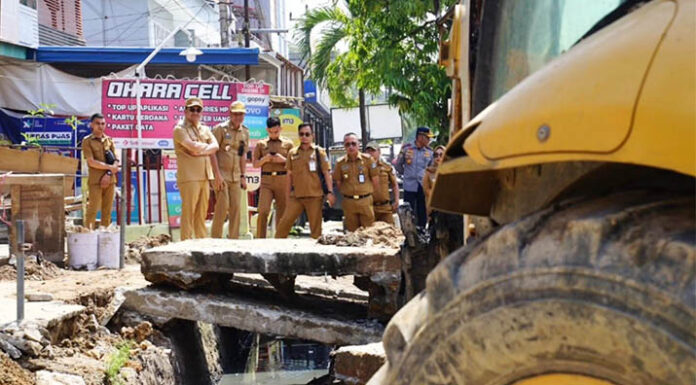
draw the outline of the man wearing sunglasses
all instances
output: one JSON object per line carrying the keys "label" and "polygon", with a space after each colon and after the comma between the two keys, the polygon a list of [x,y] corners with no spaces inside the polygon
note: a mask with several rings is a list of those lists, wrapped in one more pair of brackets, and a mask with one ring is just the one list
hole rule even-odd
{"label": "man wearing sunglasses", "polygon": [[246,156],[248,149],[250,133],[247,127],[242,124],[245,118],[246,106],[240,101],[236,101],[230,104],[230,119],[215,126],[212,131],[219,144],[219,149],[211,158],[212,165],[215,177],[213,185],[216,200],[211,231],[212,238],[222,238],[224,221],[228,218],[228,238],[235,239],[239,238],[240,214],[240,206],[242,190],[246,190],[246,180],[245,176],[246,164]]}
{"label": "man wearing sunglasses", "polygon": [[369,227],[375,220],[372,195],[374,191],[379,190],[379,171],[376,161],[369,155],[359,152],[359,141],[356,133],[349,133],[344,136],[344,146],[347,154],[340,158],[336,164],[333,177],[343,197],[342,206],[344,217],[344,226],[350,233],[361,227]]}
{"label": "man wearing sunglasses", "polygon": [[433,159],[433,150],[428,146],[433,136],[428,127],[418,127],[416,131],[416,138],[414,143],[407,143],[403,145],[395,163],[395,168],[403,176],[404,201],[409,203],[416,217],[416,224],[420,227],[425,227],[427,220],[425,198],[422,182],[426,169]]}
{"label": "man wearing sunglasses", "polygon": [[181,240],[193,238],[205,238],[207,234],[205,223],[207,213],[209,196],[209,183],[214,177],[211,165],[210,156],[217,151],[218,145],[209,128],[201,123],[203,104],[202,100],[198,98],[188,98],[185,104],[185,115],[183,120],[178,123],[173,132],[175,152],[177,157],[177,181],[182,201],[181,226]]}
{"label": "man wearing sunglasses", "polygon": [[335,202],[335,198],[332,190],[331,165],[324,149],[313,144],[313,128],[311,124],[301,123],[298,128],[298,132],[301,144],[290,151],[286,161],[287,178],[286,191],[286,198],[287,204],[285,210],[276,230],[276,238],[286,238],[292,225],[304,210],[307,214],[310,227],[311,238],[318,239],[322,232],[322,210],[324,198],[324,192],[319,174],[321,171],[327,187],[327,200],[332,207]]}
{"label": "man wearing sunglasses", "polygon": [[267,121],[267,129],[268,137],[259,141],[255,146],[252,158],[254,167],[261,168],[261,178],[258,208],[257,231],[257,238],[266,238],[268,218],[272,201],[275,200],[276,204],[275,222],[277,227],[286,205],[287,172],[285,168],[288,153],[293,147],[293,141],[280,136],[281,126],[280,119],[271,116]]}

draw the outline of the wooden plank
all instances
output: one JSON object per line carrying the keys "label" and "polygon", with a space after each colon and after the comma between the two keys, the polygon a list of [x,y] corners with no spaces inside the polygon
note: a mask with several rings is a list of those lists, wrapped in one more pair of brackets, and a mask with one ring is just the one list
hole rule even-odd
{"label": "wooden plank", "polygon": [[60,174],[11,174],[2,177],[3,181],[2,184],[13,185],[53,185],[58,184],[62,186],[63,182],[64,175]]}
{"label": "wooden plank", "polygon": [[38,172],[39,170],[40,156],[41,154],[38,148],[23,151],[19,149],[14,149],[6,147],[0,147],[0,171],[29,172]]}

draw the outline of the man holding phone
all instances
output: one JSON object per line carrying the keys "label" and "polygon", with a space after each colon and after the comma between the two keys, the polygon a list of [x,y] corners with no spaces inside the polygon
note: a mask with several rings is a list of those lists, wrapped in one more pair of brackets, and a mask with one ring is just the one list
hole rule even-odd
{"label": "man holding phone", "polygon": [[254,167],[261,168],[261,178],[258,207],[257,231],[256,238],[266,238],[268,218],[272,201],[275,200],[276,204],[275,223],[278,224],[285,208],[286,202],[287,172],[285,168],[287,156],[293,145],[292,141],[280,136],[281,127],[280,120],[275,117],[267,118],[267,129],[268,137],[259,141],[255,146],[252,159]]}
{"label": "man holding phone", "polygon": [[101,210],[100,226],[107,227],[111,224],[111,214],[117,173],[119,169],[119,160],[115,157],[116,150],[112,139],[104,134],[106,124],[104,116],[100,113],[94,113],[90,119],[90,127],[92,132],[82,140],[82,151],[88,166],[88,183],[89,187],[87,211],[84,220],[84,226],[93,229],[96,223],[97,212]]}

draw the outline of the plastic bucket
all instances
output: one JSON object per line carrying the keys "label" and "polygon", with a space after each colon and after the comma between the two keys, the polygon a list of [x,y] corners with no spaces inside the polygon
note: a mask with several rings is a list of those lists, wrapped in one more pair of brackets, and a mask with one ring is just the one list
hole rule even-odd
{"label": "plastic bucket", "polygon": [[88,233],[68,233],[67,236],[68,244],[69,266],[76,269],[85,268],[88,270],[92,270],[96,269],[98,260],[98,232],[90,232]]}
{"label": "plastic bucket", "polygon": [[120,236],[120,232],[115,232],[102,231],[98,233],[98,266],[103,267],[116,269],[119,268],[120,254],[119,256]]}

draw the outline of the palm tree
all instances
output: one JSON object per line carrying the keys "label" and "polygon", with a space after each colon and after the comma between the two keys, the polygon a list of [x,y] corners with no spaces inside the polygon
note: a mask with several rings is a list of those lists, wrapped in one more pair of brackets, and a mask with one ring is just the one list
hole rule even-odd
{"label": "palm tree", "polygon": [[[352,16],[349,9],[345,11],[334,2],[334,6],[322,7],[308,10],[298,22],[295,33],[295,37],[302,56],[302,61],[307,60],[307,65],[310,76],[318,85],[328,88],[332,98],[342,104],[348,104],[354,99],[346,94],[351,86],[358,86],[361,131],[363,152],[369,139],[366,127],[365,100],[365,89],[356,82],[357,77],[361,71],[360,60],[347,52],[338,53],[339,44],[353,46],[360,38],[355,31],[360,29],[354,27],[361,21]],[[321,37],[313,51],[311,42],[312,33],[321,32]]]}

